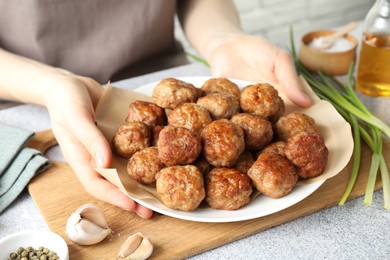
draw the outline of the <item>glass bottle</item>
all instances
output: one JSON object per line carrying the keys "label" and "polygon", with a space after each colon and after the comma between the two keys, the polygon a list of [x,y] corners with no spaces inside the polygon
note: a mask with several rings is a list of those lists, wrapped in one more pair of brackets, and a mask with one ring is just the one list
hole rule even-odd
{"label": "glass bottle", "polygon": [[362,41],[357,74],[356,88],[361,92],[367,95],[374,96],[390,96],[390,0],[377,0],[373,6],[369,11],[365,19],[364,24]]}

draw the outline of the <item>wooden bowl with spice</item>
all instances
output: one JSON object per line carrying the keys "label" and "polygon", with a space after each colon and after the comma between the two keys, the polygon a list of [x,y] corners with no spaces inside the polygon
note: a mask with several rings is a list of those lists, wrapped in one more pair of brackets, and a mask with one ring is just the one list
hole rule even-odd
{"label": "wooden bowl with spice", "polygon": [[333,34],[336,31],[330,30],[322,30],[308,33],[302,37],[300,49],[298,57],[301,62],[309,71],[316,72],[321,71],[331,75],[342,75],[347,74],[350,64],[356,60],[356,50],[358,42],[354,36],[348,34],[337,39],[333,45],[328,48],[321,48],[321,40],[325,37]]}

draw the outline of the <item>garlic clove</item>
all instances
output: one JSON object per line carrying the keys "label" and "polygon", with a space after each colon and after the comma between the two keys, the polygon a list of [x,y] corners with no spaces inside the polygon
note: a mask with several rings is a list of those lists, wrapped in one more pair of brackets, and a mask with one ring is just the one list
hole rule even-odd
{"label": "garlic clove", "polygon": [[152,254],[153,250],[153,246],[149,239],[144,237],[142,240],[141,244],[139,246],[128,258],[128,259],[135,260],[142,260],[146,259]]}
{"label": "garlic clove", "polygon": [[128,237],[124,243],[122,245],[120,249],[118,257],[126,257],[133,253],[139,246],[141,243],[143,239],[143,238],[142,234],[138,232]]}
{"label": "garlic clove", "polygon": [[96,205],[92,204],[85,204],[78,208],[68,219],[66,227],[66,232],[70,240],[78,244],[83,245],[90,245],[95,244],[100,242],[104,239],[111,233],[111,229],[109,228],[105,219],[104,213]]}
{"label": "garlic clove", "polygon": [[90,245],[98,243],[105,239],[111,232],[112,231],[108,228],[102,228],[99,226],[87,220],[81,219],[79,223],[74,227],[75,232],[73,232],[76,236],[73,236],[73,241],[78,244],[83,245]]}
{"label": "garlic clove", "polygon": [[76,210],[81,216],[83,219],[87,219],[90,221],[103,228],[107,228],[108,227],[106,219],[104,213],[97,205],[90,203],[81,206]]}
{"label": "garlic clove", "polygon": [[142,233],[138,232],[128,237],[126,241],[123,243],[121,247],[117,258],[123,258],[135,260],[142,260],[146,259],[152,254],[153,250],[153,246],[149,239],[145,237]]}

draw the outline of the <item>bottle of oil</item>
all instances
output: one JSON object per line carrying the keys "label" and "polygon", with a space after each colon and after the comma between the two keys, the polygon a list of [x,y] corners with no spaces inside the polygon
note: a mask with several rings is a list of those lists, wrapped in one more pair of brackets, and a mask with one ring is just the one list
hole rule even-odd
{"label": "bottle of oil", "polygon": [[363,93],[372,96],[390,96],[390,0],[377,0],[368,13],[365,19],[364,24],[363,34],[357,74],[356,88]]}

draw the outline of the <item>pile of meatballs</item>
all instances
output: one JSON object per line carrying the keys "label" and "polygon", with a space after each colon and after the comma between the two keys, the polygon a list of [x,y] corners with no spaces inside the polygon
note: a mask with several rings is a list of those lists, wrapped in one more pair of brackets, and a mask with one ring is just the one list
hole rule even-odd
{"label": "pile of meatballs", "polygon": [[141,184],[154,186],[164,205],[172,209],[187,211],[196,210],[204,200],[212,209],[237,210],[250,202],[252,193],[256,188],[261,194],[274,198],[280,198],[290,193],[299,179],[305,179],[318,176],[324,171],[328,160],[328,152],[323,136],[319,133],[314,119],[303,113],[295,112],[285,115],[285,105],[277,90],[271,85],[266,83],[249,85],[240,90],[237,84],[225,78],[210,78],[199,88],[190,83],[174,78],[164,78],[154,88],[151,102],[138,100],[130,104],[124,123],[120,125],[112,140],[113,151],[119,156],[128,158],[127,169],[129,176]]}

